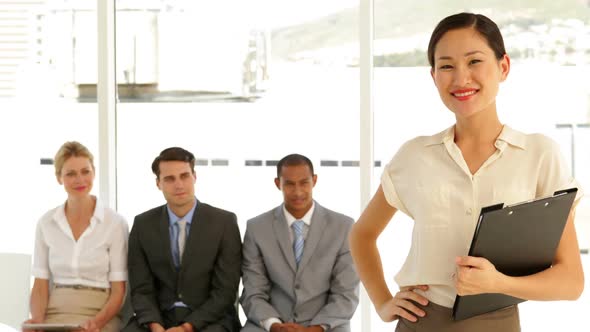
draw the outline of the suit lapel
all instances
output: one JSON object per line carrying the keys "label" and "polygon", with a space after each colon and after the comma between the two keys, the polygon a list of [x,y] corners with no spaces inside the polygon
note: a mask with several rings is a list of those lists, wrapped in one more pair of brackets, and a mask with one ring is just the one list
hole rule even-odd
{"label": "suit lapel", "polygon": [[312,216],[310,228],[306,239],[304,243],[303,255],[299,264],[299,267],[297,271],[297,276],[301,275],[301,272],[309,262],[314,253],[316,247],[321,239],[324,230],[326,226],[325,213],[324,209],[316,202],[315,203],[314,212]]}
{"label": "suit lapel", "polygon": [[206,234],[205,229],[207,226],[206,220],[208,220],[208,212],[207,205],[198,201],[197,200],[197,205],[191,221],[191,224],[188,236],[186,242],[185,249],[182,258],[182,262],[188,262],[191,258],[194,253],[205,252],[198,247],[207,242],[207,240],[200,238]]}
{"label": "suit lapel", "polygon": [[162,250],[168,254],[166,255],[169,267],[174,271],[176,271],[173,261],[171,247],[169,225],[169,217],[166,205],[163,205],[160,220],[158,220],[158,230],[160,234],[161,242],[163,246]]}
{"label": "suit lapel", "polygon": [[292,244],[292,242],[290,239],[288,226],[283,211],[283,206],[281,205],[275,209],[274,214],[274,219],[272,224],[276,239],[281,250],[290,267],[292,268],[293,272],[297,272],[297,266],[295,260]]}

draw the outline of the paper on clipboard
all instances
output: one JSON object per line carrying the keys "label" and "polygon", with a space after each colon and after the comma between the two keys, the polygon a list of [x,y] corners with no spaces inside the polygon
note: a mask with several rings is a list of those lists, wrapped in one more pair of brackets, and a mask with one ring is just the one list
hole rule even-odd
{"label": "paper on clipboard", "polygon": [[51,323],[23,323],[22,326],[23,329],[37,330],[50,331],[77,331],[82,330],[82,327],[78,324]]}

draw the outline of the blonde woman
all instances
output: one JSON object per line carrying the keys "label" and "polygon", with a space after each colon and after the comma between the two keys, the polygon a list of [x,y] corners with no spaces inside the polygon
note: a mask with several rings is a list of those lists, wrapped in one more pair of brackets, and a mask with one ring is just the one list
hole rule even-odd
{"label": "blonde woman", "polygon": [[120,331],[120,322],[116,316],[121,307],[125,292],[125,282],[127,278],[127,266],[126,262],[128,230],[127,222],[113,210],[102,205],[95,196],[90,194],[95,176],[95,169],[92,155],[86,147],[77,142],[65,142],[58,151],[54,159],[55,173],[58,183],[63,186],[67,194],[67,199],[64,204],[50,210],[42,216],[37,225],[33,264],[34,285],[31,294],[30,304],[31,318],[27,323],[69,323],[80,324],[86,332],[111,332]]}

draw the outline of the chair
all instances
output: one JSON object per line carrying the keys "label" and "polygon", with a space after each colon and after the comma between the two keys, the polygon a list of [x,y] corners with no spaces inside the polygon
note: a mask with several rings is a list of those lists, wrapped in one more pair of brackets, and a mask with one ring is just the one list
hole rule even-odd
{"label": "chair", "polygon": [[0,332],[19,332],[19,330],[13,328],[13,327],[0,323]]}
{"label": "chair", "polygon": [[27,319],[29,310],[28,307],[30,290],[31,270],[31,255],[26,254],[8,253],[0,253],[0,268],[5,272],[0,273],[0,295],[3,299],[0,302],[0,326],[5,325],[20,330],[21,323]]}

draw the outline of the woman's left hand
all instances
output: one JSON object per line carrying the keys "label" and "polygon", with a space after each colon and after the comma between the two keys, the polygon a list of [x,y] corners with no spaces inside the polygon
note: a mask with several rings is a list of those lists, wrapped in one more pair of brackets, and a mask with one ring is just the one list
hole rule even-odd
{"label": "woman's left hand", "polygon": [[96,323],[94,319],[90,319],[81,324],[82,330],[82,331],[87,332],[100,332],[100,329]]}
{"label": "woman's left hand", "polygon": [[458,295],[472,295],[484,293],[499,293],[499,285],[501,280],[504,275],[496,270],[495,266],[485,258],[469,256],[456,257],[457,270],[455,283]]}

